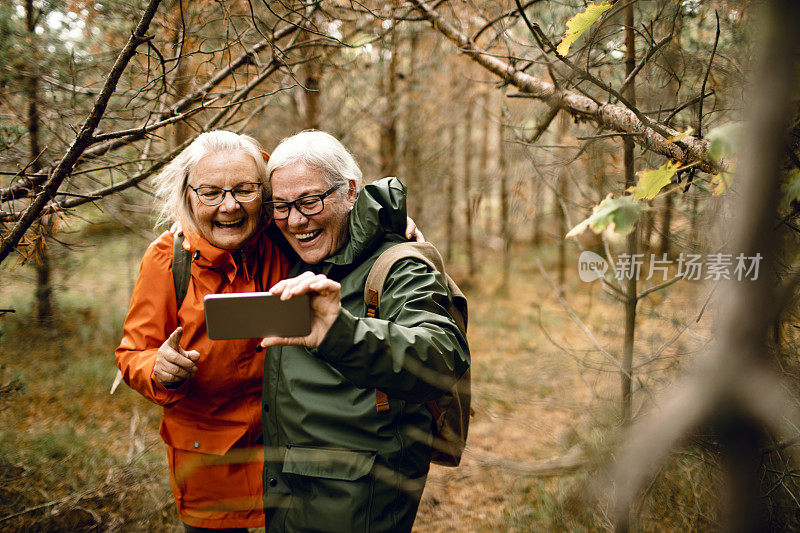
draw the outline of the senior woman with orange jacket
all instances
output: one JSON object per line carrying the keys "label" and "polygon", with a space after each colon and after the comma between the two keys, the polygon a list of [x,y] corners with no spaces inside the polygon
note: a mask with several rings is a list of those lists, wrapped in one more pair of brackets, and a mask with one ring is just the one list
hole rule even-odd
{"label": "senior woman with orange jacket", "polygon": [[206,334],[202,299],[208,294],[267,290],[285,276],[293,259],[291,249],[277,246],[282,236],[269,225],[262,205],[267,197],[265,154],[253,138],[231,132],[217,131],[204,133],[174,159],[156,179],[158,197],[163,200],[162,221],[180,222],[184,239],[182,246],[191,253],[190,280],[185,298],[179,308],[172,271],[173,248],[177,231],[166,231],[150,244],[143,259],[123,329],[123,338],[114,355],[126,383],[149,400],[164,407],[160,433],[167,446],[170,484],[179,516],[188,532],[221,529],[233,531],[265,526],[262,501],[262,437],[261,394],[264,359],[258,339],[211,341]]}

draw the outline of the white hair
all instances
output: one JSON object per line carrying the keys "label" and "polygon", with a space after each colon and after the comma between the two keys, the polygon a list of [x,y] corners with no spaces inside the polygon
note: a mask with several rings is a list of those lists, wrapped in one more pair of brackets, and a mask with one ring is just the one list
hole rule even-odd
{"label": "white hair", "polygon": [[200,134],[196,139],[170,162],[154,180],[156,195],[163,203],[157,225],[167,222],[180,222],[183,227],[197,231],[197,222],[191,206],[188,185],[189,176],[201,159],[209,155],[224,152],[232,153],[238,151],[250,155],[255,162],[259,180],[264,184],[262,193],[266,196],[268,187],[265,157],[260,144],[250,136],[222,130],[216,130]]}
{"label": "white hair", "polygon": [[362,172],[353,156],[341,142],[328,133],[316,130],[306,130],[282,140],[272,153],[266,168],[267,180],[271,182],[271,177],[276,170],[297,163],[301,163],[319,172],[331,187],[340,186],[339,194],[346,195],[349,189],[341,187],[350,181],[354,182],[357,192],[362,188]]}

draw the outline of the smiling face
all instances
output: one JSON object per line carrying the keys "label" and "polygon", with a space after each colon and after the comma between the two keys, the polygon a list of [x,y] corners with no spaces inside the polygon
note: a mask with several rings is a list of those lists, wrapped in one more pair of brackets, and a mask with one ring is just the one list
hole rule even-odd
{"label": "smiling face", "polygon": [[[293,205],[287,219],[274,221],[293,248],[306,264],[315,264],[335,254],[347,241],[348,219],[350,209],[355,201],[356,193],[354,184],[350,184],[346,192],[343,187],[324,199],[324,211],[308,217],[300,213]],[[300,162],[285,166],[274,171],[271,178],[273,201],[292,201],[304,196],[323,193],[329,189],[330,185],[320,172]]]}
{"label": "smiling face", "polygon": [[[194,192],[189,190],[192,211],[196,219],[198,229],[203,237],[215,247],[228,250],[240,249],[256,231],[261,221],[262,199],[260,193],[256,199],[249,202],[240,203],[235,200],[230,192],[226,192],[223,203],[215,206],[208,206],[200,202]],[[260,182],[257,167],[251,156],[244,152],[220,152],[204,156],[196,165],[189,176],[188,183],[191,187],[210,186],[231,189],[243,183]]]}

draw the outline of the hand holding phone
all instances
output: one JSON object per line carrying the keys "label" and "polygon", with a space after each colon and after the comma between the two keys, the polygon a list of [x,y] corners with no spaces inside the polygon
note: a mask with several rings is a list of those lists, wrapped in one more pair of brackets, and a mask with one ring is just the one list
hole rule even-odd
{"label": "hand holding phone", "polygon": [[310,347],[315,347],[319,345],[336,319],[341,309],[340,297],[341,293],[341,285],[321,274],[314,274],[310,272],[306,272],[296,277],[281,281],[271,288],[270,292],[289,302],[302,297],[310,297],[311,315],[310,331],[305,335],[277,335],[265,336],[261,343],[262,347],[285,345],[302,345]]}

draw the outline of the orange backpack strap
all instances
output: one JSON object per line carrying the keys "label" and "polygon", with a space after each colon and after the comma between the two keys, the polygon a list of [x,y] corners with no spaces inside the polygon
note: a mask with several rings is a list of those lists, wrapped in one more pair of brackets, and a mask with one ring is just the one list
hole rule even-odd
{"label": "orange backpack strap", "polygon": [[384,392],[379,390],[380,389],[375,389],[376,409],[378,413],[383,412],[390,409],[390,404],[389,406],[388,396]]}

